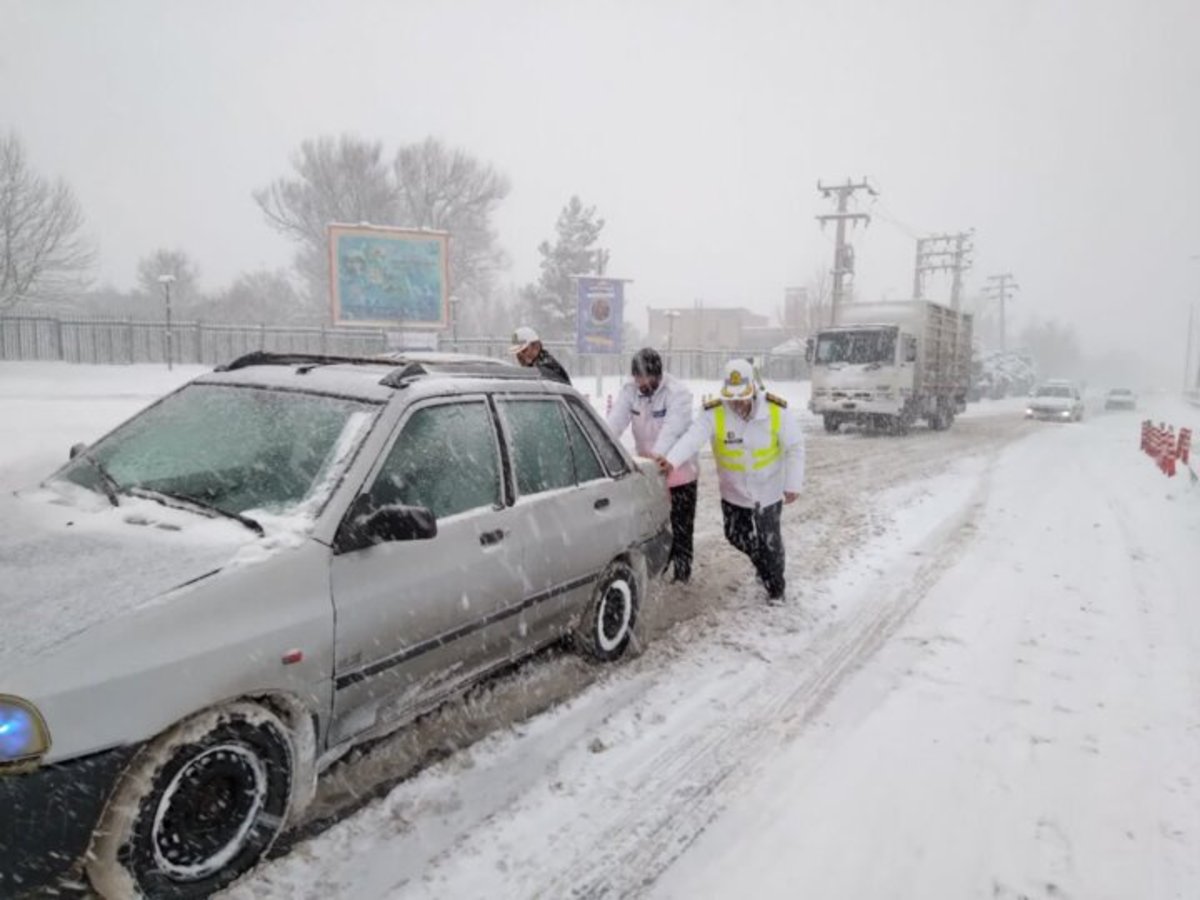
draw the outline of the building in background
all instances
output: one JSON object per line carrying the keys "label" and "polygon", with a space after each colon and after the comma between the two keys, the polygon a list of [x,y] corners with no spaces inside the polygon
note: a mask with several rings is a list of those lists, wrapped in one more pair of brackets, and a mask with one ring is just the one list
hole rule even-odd
{"label": "building in background", "polygon": [[740,307],[706,307],[697,305],[692,307],[649,308],[649,345],[665,349],[739,350],[752,348],[745,342],[757,330],[770,329],[768,317]]}

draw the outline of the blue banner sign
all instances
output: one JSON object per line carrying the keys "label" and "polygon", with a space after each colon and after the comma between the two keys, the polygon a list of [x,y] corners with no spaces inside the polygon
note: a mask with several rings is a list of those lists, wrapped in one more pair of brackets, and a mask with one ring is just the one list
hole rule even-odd
{"label": "blue banner sign", "polygon": [[582,353],[620,353],[622,348],[624,280],[581,276],[577,280],[578,299],[577,320],[577,352]]}
{"label": "blue banner sign", "polygon": [[448,234],[444,232],[331,224],[329,228],[332,319],[334,325],[388,326],[409,329],[441,329],[449,326],[448,289]]}

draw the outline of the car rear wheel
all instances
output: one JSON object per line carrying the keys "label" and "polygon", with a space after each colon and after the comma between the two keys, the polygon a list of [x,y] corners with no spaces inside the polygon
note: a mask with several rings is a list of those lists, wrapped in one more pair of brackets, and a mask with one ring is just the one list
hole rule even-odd
{"label": "car rear wheel", "polygon": [[575,632],[575,644],[582,653],[596,660],[606,662],[615,660],[624,654],[631,642],[639,605],[639,582],[633,569],[625,563],[618,562],[609,567],[599,580]]}
{"label": "car rear wheel", "polygon": [[96,890],[108,900],[139,896],[177,900],[210,896],[251,868],[276,840],[287,818],[291,794],[294,752],[288,729],[272,712],[245,701],[203,713],[175,727],[142,749],[131,763],[101,819],[87,864],[88,876]]}

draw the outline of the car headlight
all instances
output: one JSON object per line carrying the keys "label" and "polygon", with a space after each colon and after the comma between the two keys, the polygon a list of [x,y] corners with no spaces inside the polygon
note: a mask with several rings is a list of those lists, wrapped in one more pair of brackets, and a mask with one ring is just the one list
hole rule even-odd
{"label": "car headlight", "polygon": [[1025,412],[1027,417],[1028,416],[1033,416],[1035,411],[1031,408],[1027,408]]}
{"label": "car headlight", "polygon": [[34,705],[19,698],[7,695],[0,695],[0,769],[33,765],[51,748],[50,734],[44,719]]}
{"label": "car headlight", "polygon": [[1072,414],[1070,410],[1064,410],[1060,412],[1060,415],[1064,417],[1068,417]]}

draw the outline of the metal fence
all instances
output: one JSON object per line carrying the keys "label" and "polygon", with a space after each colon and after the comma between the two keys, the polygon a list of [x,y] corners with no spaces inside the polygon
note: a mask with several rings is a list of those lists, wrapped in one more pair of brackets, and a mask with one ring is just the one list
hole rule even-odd
{"label": "metal fence", "polygon": [[[394,348],[383,329],[233,325],[198,322],[173,322],[169,335],[164,321],[0,316],[0,360],[47,360],[93,364],[164,363],[170,343],[173,363],[216,366],[253,351],[312,353],[336,355],[374,355]],[[726,360],[739,356],[752,357],[767,380],[797,380],[808,377],[803,356],[747,350],[680,349],[662,351],[666,370],[681,378],[710,381],[719,378]],[[608,355],[578,355],[572,342],[546,341],[546,346],[566,367],[574,379],[628,374],[630,354]],[[505,358],[509,354],[509,338],[455,338],[441,335],[438,350]]]}

